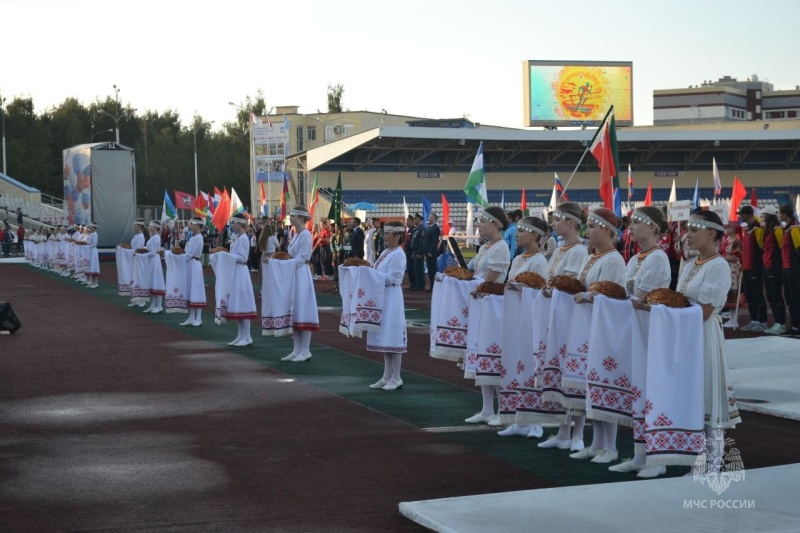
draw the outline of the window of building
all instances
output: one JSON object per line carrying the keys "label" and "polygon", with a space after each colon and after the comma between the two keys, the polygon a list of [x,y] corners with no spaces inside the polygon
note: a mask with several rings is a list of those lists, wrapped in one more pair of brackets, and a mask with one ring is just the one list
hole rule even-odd
{"label": "window of building", "polygon": [[297,152],[299,152],[303,151],[304,137],[303,126],[297,126],[296,129],[297,148]]}
{"label": "window of building", "polygon": [[781,119],[785,118],[785,112],[783,111],[767,111],[765,114],[765,119]]}
{"label": "window of building", "polygon": [[797,118],[797,110],[789,110],[787,113],[787,118]]}
{"label": "window of building", "polygon": [[311,125],[313,126],[308,126],[306,127],[307,133],[307,137],[305,138],[309,141],[316,141],[316,126]]}

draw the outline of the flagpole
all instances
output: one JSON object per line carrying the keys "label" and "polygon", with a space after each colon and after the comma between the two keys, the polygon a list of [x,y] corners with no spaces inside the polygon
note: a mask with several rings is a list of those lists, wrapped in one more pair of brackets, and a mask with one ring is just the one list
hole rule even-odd
{"label": "flagpole", "polygon": [[574,176],[581,164],[589,150],[589,145],[587,144],[586,148],[570,177],[565,185],[561,194],[562,196],[567,190]]}

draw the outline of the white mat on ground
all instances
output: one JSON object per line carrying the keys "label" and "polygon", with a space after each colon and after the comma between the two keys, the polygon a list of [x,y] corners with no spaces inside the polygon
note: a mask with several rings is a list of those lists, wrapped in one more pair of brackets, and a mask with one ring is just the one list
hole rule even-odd
{"label": "white mat on ground", "polygon": [[[800,421],[800,340],[788,338],[763,336],[748,339],[726,340],[726,346],[730,371],[730,377],[733,383],[738,406],[741,411],[748,411]],[[769,403],[747,403],[749,399],[764,401]]]}
{"label": "white mat on ground", "polygon": [[733,483],[719,496],[706,485],[687,477],[533,490],[400,503],[399,508],[401,514],[421,525],[438,532],[461,533],[495,531],[511,532],[552,531],[632,532],[645,530],[651,533],[680,531],[733,533],[738,532],[797,532],[800,513],[796,500],[796,481],[800,473],[800,464],[748,470],[743,481]]}

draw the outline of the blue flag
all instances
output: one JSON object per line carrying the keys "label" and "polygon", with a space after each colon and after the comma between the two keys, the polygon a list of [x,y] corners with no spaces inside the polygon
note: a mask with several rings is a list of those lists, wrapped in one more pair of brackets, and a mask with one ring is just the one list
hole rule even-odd
{"label": "blue flag", "polygon": [[423,196],[422,201],[422,206],[423,226],[427,228],[428,222],[427,223],[431,210],[431,202],[427,198]]}
{"label": "blue flag", "polygon": [[505,212],[506,211],[505,194],[504,190],[503,189],[502,193],[500,205],[501,209]]}
{"label": "blue flag", "polygon": [[698,209],[699,205],[699,178],[696,178],[696,186],[694,192],[692,206],[693,204],[693,209]]}

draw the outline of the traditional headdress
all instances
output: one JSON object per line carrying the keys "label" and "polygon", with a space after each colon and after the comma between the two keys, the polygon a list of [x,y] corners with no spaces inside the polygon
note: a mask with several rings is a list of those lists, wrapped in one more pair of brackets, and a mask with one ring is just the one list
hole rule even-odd
{"label": "traditional headdress", "polygon": [[595,213],[590,213],[587,218],[591,221],[601,226],[605,229],[609,230],[615,235],[617,235],[618,231],[616,227],[610,222]]}

